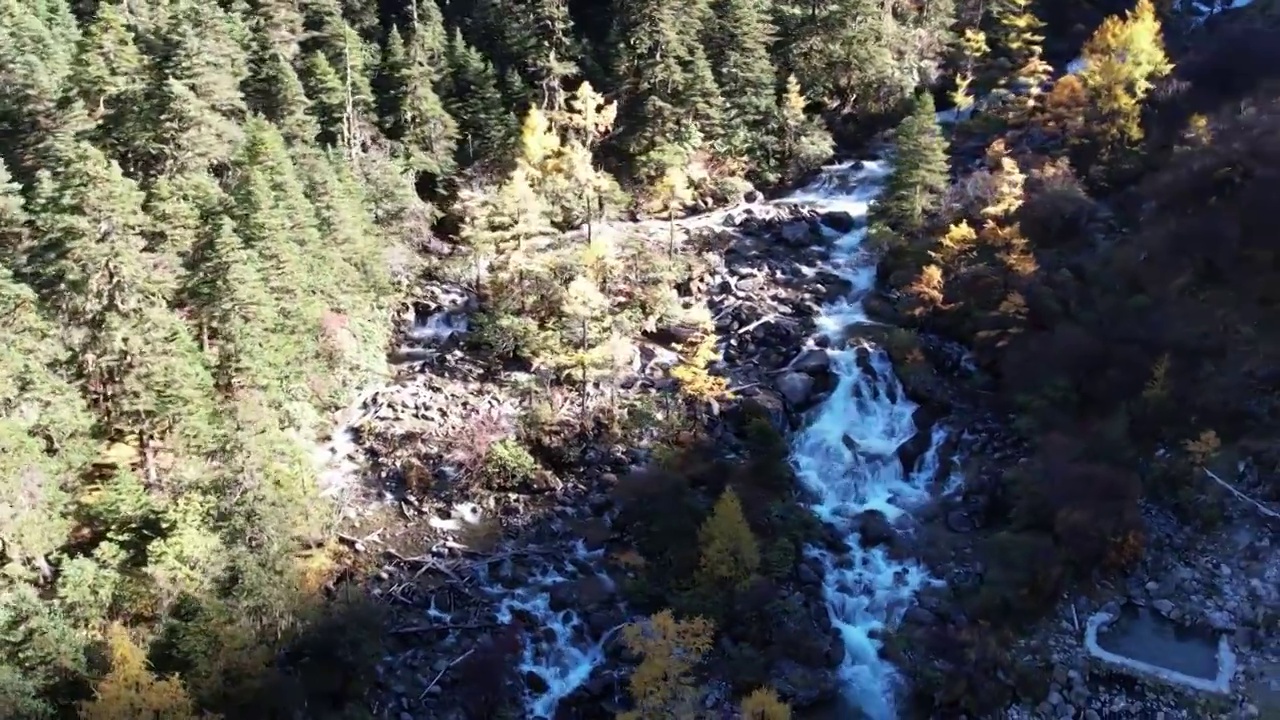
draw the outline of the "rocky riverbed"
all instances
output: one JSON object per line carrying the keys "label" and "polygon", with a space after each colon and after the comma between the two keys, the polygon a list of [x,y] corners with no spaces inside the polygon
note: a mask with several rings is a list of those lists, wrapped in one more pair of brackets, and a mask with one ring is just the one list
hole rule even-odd
{"label": "rocky riverbed", "polygon": [[[465,718],[485,713],[486,692],[473,683],[510,667],[509,685],[529,717],[611,717],[623,696],[631,659],[618,642],[617,629],[633,617],[624,589],[639,576],[634,554],[615,528],[618,483],[650,461],[649,448],[593,438],[566,444],[561,457],[533,481],[501,493],[459,482],[460,453],[482,417],[489,433],[512,432],[532,378],[487,367],[466,349],[467,315],[475,304],[462,288],[442,286],[407,319],[395,383],[366,395],[339,433],[349,454],[330,485],[348,498],[349,543],[386,567],[372,579],[370,591],[394,608],[390,638],[372,702],[382,717]],[[721,341],[722,360],[711,371],[728,377],[737,398],[718,409],[709,431],[735,453],[730,429],[744,406],[761,413],[782,433],[799,433],[841,384],[833,353],[850,336],[886,349],[902,385],[872,386],[865,392],[902,392],[912,430],[891,443],[892,466],[917,471],[924,494],[896,510],[869,507],[825,528],[825,539],[785,577],[768,585],[775,634],[790,638],[788,653],[767,663],[763,679],[817,718],[852,684],[878,682],[861,673],[882,654],[899,666],[948,673],[946,652],[934,652],[935,637],[966,630],[965,616],[945,590],[979,583],[985,571],[974,550],[998,498],[1001,475],[1027,457],[1027,448],[1006,430],[1011,419],[990,409],[984,381],[961,347],[891,327],[893,301],[871,293],[846,302],[869,265],[832,269],[833,243],[860,225],[859,212],[757,200],[684,222],[681,236],[717,258],[688,292],[709,309]],[[1208,540],[1154,507],[1146,508],[1149,552],[1143,564],[1121,585],[1104,585],[1093,596],[1064,598],[1059,614],[1009,646],[1012,663],[1043,668],[1030,683],[1010,677],[1010,718],[1143,717],[1153,708],[1169,717],[1265,717],[1277,693],[1276,572],[1269,528],[1227,501],[1228,524]],[[1082,648],[1083,621],[1095,611],[1138,602],[1177,622],[1195,622],[1230,634],[1243,659],[1231,698],[1206,698],[1116,675],[1087,657]],[[881,558],[902,569],[922,561],[918,603],[907,593],[878,613],[852,646],[840,613],[832,613],[832,558],[850,553],[849,535],[860,549],[854,556]],[[611,391],[650,396],[668,388],[682,330],[674,326],[634,339],[629,369]],[[712,665],[708,707],[722,707],[731,688],[713,679],[729,672],[736,643],[726,636]],[[822,499],[811,487],[796,498],[823,514]],[[863,575],[848,590],[857,598],[876,592]],[[854,355],[863,374],[874,373],[871,350]],[[900,617],[902,623],[883,652],[874,648]],[[851,658],[850,647],[869,648],[874,656]],[[813,187],[829,194],[833,178],[820,178]],[[855,459],[861,451],[846,435],[845,447]]]}
{"label": "rocky riverbed", "polygon": [[[397,605],[394,645],[382,666],[378,706],[390,717],[467,717],[475,714],[465,682],[474,664],[505,653],[518,670],[513,682],[530,716],[597,717],[610,715],[620,697],[629,661],[615,637],[618,626],[630,618],[620,590],[637,575],[612,524],[616,510],[614,485],[649,459],[645,448],[583,442],[539,483],[498,494],[458,482],[452,448],[475,432],[475,417],[508,427],[517,413],[522,378],[484,368],[465,352],[465,313],[470,301],[459,288],[442,288],[437,302],[419,307],[398,353],[401,371],[394,386],[368,395],[346,430],[364,450],[362,481],[354,495],[377,498],[411,520],[407,529],[360,542],[365,553],[379,551],[390,561],[372,591]],[[835,388],[836,374],[826,349],[811,344],[827,306],[850,293],[851,279],[823,268],[834,240],[857,228],[860,221],[847,211],[823,212],[798,204],[756,202],[685,223],[686,242],[704,246],[720,259],[696,283],[722,340],[722,360],[711,371],[727,376],[736,397],[710,423],[713,438],[735,422],[739,407],[749,406],[783,433],[796,428]],[[847,644],[828,609],[829,561],[815,555],[766,588],[774,607],[772,635],[789,638],[784,653],[768,663],[766,681],[800,709],[831,703],[847,683]],[[634,341],[634,362],[617,386],[633,396],[666,389],[681,328],[661,329]],[[897,533],[883,515],[871,511],[854,519],[868,549],[886,545]],[[713,684],[707,702],[714,706],[729,699],[729,687]],[[848,552],[844,537],[832,532],[823,552]],[[726,633],[719,656],[735,655],[733,633]],[[929,450],[927,441],[910,462]]]}

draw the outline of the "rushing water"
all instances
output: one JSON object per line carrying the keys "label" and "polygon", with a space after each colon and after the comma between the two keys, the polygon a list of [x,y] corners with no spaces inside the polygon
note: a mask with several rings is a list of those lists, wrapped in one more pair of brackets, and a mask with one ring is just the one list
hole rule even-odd
{"label": "rushing water", "polygon": [[[843,554],[810,547],[808,554],[819,559],[825,568],[824,588],[832,624],[840,630],[848,652],[840,672],[847,698],[873,720],[895,719],[896,672],[880,655],[876,633],[897,622],[918,590],[931,579],[916,561],[890,558],[883,548],[862,549],[854,524],[861,513],[878,510],[891,522],[899,520],[907,509],[929,498],[928,485],[938,467],[937,448],[945,433],[934,432],[932,446],[915,468],[904,468],[896,451],[917,433],[912,417],[917,406],[906,397],[884,350],[862,340],[852,340],[847,347],[829,349],[832,369],[840,379],[836,388],[792,443],[792,461],[799,479],[816,498],[810,509],[821,519],[843,530],[849,539],[849,550]],[[850,295],[826,306],[817,327],[835,343],[847,336],[849,325],[868,323],[860,302],[874,285],[876,258],[861,246],[867,234],[864,221],[851,231],[833,238],[829,267],[852,284]],[[789,199],[825,212],[843,211],[862,221],[879,191],[887,168],[879,162],[828,168],[814,184]]]}
{"label": "rushing water", "polygon": [[[833,624],[840,629],[848,652],[840,673],[847,701],[874,720],[894,719],[895,671],[880,655],[876,633],[899,620],[917,590],[930,580],[918,562],[889,558],[882,548],[862,550],[853,524],[860,513],[880,510],[891,522],[899,519],[909,507],[928,498],[927,486],[937,469],[944,432],[935,428],[933,443],[914,468],[903,469],[896,450],[917,433],[912,418],[916,405],[907,399],[884,350],[856,339],[849,348],[829,350],[833,370],[840,377],[836,388],[793,442],[792,461],[799,478],[816,499],[811,508],[818,517],[846,531],[851,549],[841,555],[813,547],[807,551],[825,567],[825,594]],[[558,703],[582,685],[604,658],[599,629],[592,633],[578,613],[551,605],[549,593],[554,585],[590,575],[588,553],[579,548],[571,567],[545,570],[524,587],[501,591],[499,619],[522,615],[546,631],[529,643],[520,669],[541,679],[528,695],[526,717],[551,718]],[[854,219],[855,230],[843,234],[827,229],[831,249],[823,268],[849,281],[851,293],[824,308],[816,327],[833,342],[839,342],[851,325],[871,324],[862,309],[862,299],[874,286],[876,256],[863,248],[867,210],[879,192],[888,167],[881,161],[829,166],[809,185],[774,203],[799,204],[820,212],[845,212]],[[723,212],[690,219],[687,225],[717,225]]]}
{"label": "rushing water", "polygon": [[[839,672],[845,690],[840,718],[848,718],[850,705],[874,720],[894,720],[895,670],[879,657],[878,632],[897,623],[918,589],[931,580],[915,561],[890,558],[882,548],[862,549],[856,532],[858,515],[879,510],[890,522],[899,521],[911,506],[929,498],[928,486],[938,469],[938,448],[947,432],[935,427],[930,447],[913,468],[904,468],[896,451],[917,433],[912,417],[917,406],[906,397],[884,350],[857,338],[841,348],[853,325],[875,325],[864,314],[861,301],[874,286],[876,257],[863,247],[867,210],[880,191],[888,167],[881,160],[828,166],[807,186],[770,204],[805,206],[821,213],[842,212],[854,218],[854,230],[844,234],[825,228],[831,249],[821,269],[835,273],[851,283],[851,293],[823,308],[816,325],[828,351],[838,385],[825,402],[814,410],[806,428],[793,438],[791,460],[799,479],[814,498],[810,509],[820,518],[845,532],[849,548],[841,554],[814,547],[806,551],[825,567],[825,595],[833,625],[842,632],[847,657]],[[522,621],[529,632],[520,669],[526,679],[526,718],[552,718],[559,703],[583,685],[604,659],[604,644],[617,628],[582,616],[554,598],[576,593],[580,582],[610,583],[594,569],[598,555],[577,544],[554,563],[537,563],[516,573],[511,559],[483,572],[478,585],[493,598],[496,622]],[[409,340],[426,346],[467,330],[464,314],[448,308],[416,321]],[[478,508],[458,506],[451,517],[432,522],[443,531],[460,530],[481,521]],[[689,227],[717,225],[736,208],[683,221]],[[447,615],[432,608],[427,614],[444,619]]]}

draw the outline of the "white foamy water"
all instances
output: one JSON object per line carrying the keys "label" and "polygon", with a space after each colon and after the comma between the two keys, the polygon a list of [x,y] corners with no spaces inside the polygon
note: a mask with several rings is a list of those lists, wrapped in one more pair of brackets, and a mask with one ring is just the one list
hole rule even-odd
{"label": "white foamy water", "polygon": [[[816,499],[810,508],[818,517],[845,532],[850,550],[839,554],[812,547],[806,551],[825,567],[825,593],[831,618],[845,640],[846,661],[839,671],[848,699],[874,720],[894,720],[895,670],[878,656],[880,643],[871,636],[898,621],[919,588],[931,580],[918,562],[891,559],[880,549],[862,550],[855,532],[858,515],[876,509],[891,521],[900,520],[908,508],[929,498],[928,484],[938,472],[944,429],[935,426],[930,447],[911,470],[903,469],[896,450],[916,433],[912,418],[916,405],[907,399],[884,350],[858,340],[849,348],[829,350],[839,386],[815,412],[807,428],[793,438],[791,459],[799,479]],[[605,627],[618,618],[610,578],[597,572],[601,551],[588,551],[579,542],[554,558],[510,558],[479,570],[478,587],[493,600],[492,619],[499,623],[520,622],[524,628],[524,647],[519,669],[526,682],[524,717],[535,720],[553,719],[560,703],[579,689],[605,660],[605,645],[619,627]],[[829,165],[808,186],[773,202],[749,203],[677,222],[685,230],[723,226],[728,215],[748,209],[761,216],[777,215],[783,206],[803,205],[822,213],[845,212],[854,219],[855,230],[844,234],[823,226],[831,253],[818,269],[834,273],[851,283],[849,295],[826,306],[817,321],[818,332],[837,344],[851,324],[873,325],[862,309],[862,299],[874,288],[876,256],[864,247],[866,215],[889,168],[883,161]],[[408,334],[410,341],[429,345],[467,330],[465,313],[447,303],[438,312],[418,319]],[[448,518],[432,518],[430,525],[446,533],[461,532],[483,520],[478,507],[464,504],[453,508]],[[606,615],[586,617],[575,608],[583,584],[604,584]],[[331,464],[349,454],[354,420],[341,423],[325,453]],[[655,222],[632,224],[633,229],[659,231],[666,225]],[[425,612],[431,618],[448,622],[449,615],[433,606]],[[898,530],[909,534],[910,523],[902,522]],[[601,232],[621,230],[602,224]]]}
{"label": "white foamy water", "polygon": [[[821,519],[844,531],[848,538],[849,552],[837,553],[810,547],[806,553],[819,559],[825,568],[824,589],[832,624],[840,630],[847,652],[840,673],[847,697],[873,720],[894,720],[898,677],[894,668],[879,657],[880,642],[874,634],[897,623],[919,589],[931,581],[925,569],[913,560],[891,559],[882,548],[862,549],[855,529],[859,514],[877,510],[892,522],[900,519],[909,508],[926,500],[940,458],[937,449],[946,432],[935,429],[930,448],[913,469],[903,467],[896,450],[916,434],[912,416],[917,406],[906,397],[884,350],[856,339],[847,349],[831,348],[831,366],[840,381],[825,403],[815,410],[809,425],[793,439],[791,460],[799,479],[816,499],[811,508]],[[860,302],[873,289],[876,258],[861,246],[866,234],[865,224],[833,239],[829,268],[854,285],[848,297],[826,306],[817,327],[834,341],[840,339],[848,325],[868,322]],[[824,212],[841,211],[863,220],[888,169],[878,161],[855,170],[850,164],[828,168],[814,184],[789,198]]]}
{"label": "white foamy water", "polygon": [[[892,559],[881,548],[862,550],[855,532],[856,517],[869,510],[881,511],[891,521],[901,520],[907,509],[930,498],[929,485],[940,465],[939,447],[947,432],[935,427],[930,446],[912,469],[903,469],[896,450],[917,433],[911,417],[917,406],[906,397],[884,350],[857,340],[850,348],[830,351],[839,386],[816,412],[809,426],[793,439],[791,458],[799,479],[817,499],[810,508],[819,518],[845,531],[851,549],[842,555],[811,547],[807,554],[820,560],[825,568],[825,593],[833,625],[841,631],[846,647],[846,661],[839,671],[847,697],[874,720],[894,719],[895,669],[879,657],[880,642],[872,635],[898,621],[918,590],[931,580],[918,562]],[[603,644],[615,627],[600,637],[590,631],[582,617],[571,609],[553,609],[550,592],[556,584],[587,577],[594,554],[577,547],[573,560],[559,569],[544,567],[522,586],[507,588],[496,581],[485,582],[497,601],[499,623],[523,616],[534,629],[529,633],[520,671],[540,677],[526,695],[526,718],[552,718],[558,703],[582,686],[604,659]],[[817,323],[820,332],[837,341],[851,324],[873,324],[862,310],[862,300],[874,287],[876,256],[864,247],[866,215],[889,169],[883,161],[829,165],[810,185],[772,203],[749,205],[681,221],[684,228],[720,225],[727,213],[751,206],[768,212],[768,205],[804,205],[823,213],[848,212],[857,227],[847,234],[825,228],[831,252],[822,268],[847,280],[853,288],[846,297],[827,306]],[[909,534],[909,523],[899,529]]]}
{"label": "white foamy water", "polygon": [[[608,595],[613,596],[613,581],[605,574],[589,569],[598,566],[603,550],[588,551],[580,540],[572,548],[568,561],[540,566],[517,584],[502,580],[501,574],[509,573],[511,560],[492,577],[483,578],[482,586],[497,602],[496,621],[503,624],[523,620],[527,629],[523,653],[518,669],[525,680],[525,717],[534,720],[548,720],[554,716],[558,704],[584,684],[605,658],[604,645],[619,627],[611,627],[594,633],[581,613],[570,607],[557,607],[551,595],[555,586],[587,579],[609,589]],[[529,682],[530,676],[536,676],[536,680]]]}

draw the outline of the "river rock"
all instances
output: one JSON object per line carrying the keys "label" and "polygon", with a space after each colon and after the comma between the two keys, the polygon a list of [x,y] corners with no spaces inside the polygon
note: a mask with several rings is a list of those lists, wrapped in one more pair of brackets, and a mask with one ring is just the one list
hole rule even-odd
{"label": "river rock", "polygon": [[830,361],[830,357],[827,351],[823,349],[812,349],[805,352],[798,357],[792,365],[791,369],[797,372],[813,375],[829,371]]}
{"label": "river rock", "polygon": [[931,626],[935,625],[939,622],[939,618],[932,612],[917,605],[909,608],[905,611],[902,620],[903,623],[922,626]]}
{"label": "river rock", "polygon": [[976,528],[976,524],[971,516],[966,512],[959,510],[954,510],[946,514],[945,520],[947,528],[954,532],[963,534],[971,532]]}
{"label": "river rock", "polygon": [[591,609],[599,606],[612,599],[615,591],[611,583],[601,577],[591,576],[576,580],[559,583],[553,586],[549,593],[549,602],[552,609],[558,611],[574,608],[583,609]]}
{"label": "river rock", "polygon": [[782,241],[788,245],[795,247],[802,247],[811,244],[813,240],[813,232],[811,227],[807,221],[801,220],[795,220],[782,225],[780,232],[780,237]]}
{"label": "river rock", "polygon": [[805,373],[792,371],[783,374],[775,383],[778,390],[792,407],[801,408],[810,398],[814,390],[815,382],[813,377]]}
{"label": "river rock", "polygon": [[932,437],[927,427],[916,426],[920,429],[908,440],[899,447],[897,453],[903,468],[909,471],[915,468],[916,464],[923,455],[928,451],[932,444]]}
{"label": "river rock", "polygon": [[904,324],[902,316],[891,301],[880,295],[873,293],[862,298],[862,307],[868,318],[891,325],[899,326]]}
{"label": "river rock", "polygon": [[862,512],[854,519],[853,530],[859,534],[861,546],[868,548],[891,544],[897,537],[897,532],[882,511],[875,510],[870,510]]}
{"label": "river rock", "polygon": [[751,393],[738,407],[738,413],[746,413],[751,416],[764,418],[772,428],[784,434],[790,427],[790,418],[783,399],[778,393],[768,389],[756,387],[750,389]]}
{"label": "river rock", "polygon": [[840,233],[848,233],[855,229],[858,225],[853,216],[846,212],[840,211],[826,212],[821,217],[822,224]]}
{"label": "river rock", "polygon": [[524,682],[529,691],[535,694],[540,694],[546,692],[549,688],[547,681],[542,675],[534,671],[529,671],[524,674]]}
{"label": "river rock", "polygon": [[810,707],[833,698],[838,691],[839,683],[834,673],[824,668],[807,667],[793,661],[784,659],[776,664],[772,674],[774,678],[773,687],[796,709]]}

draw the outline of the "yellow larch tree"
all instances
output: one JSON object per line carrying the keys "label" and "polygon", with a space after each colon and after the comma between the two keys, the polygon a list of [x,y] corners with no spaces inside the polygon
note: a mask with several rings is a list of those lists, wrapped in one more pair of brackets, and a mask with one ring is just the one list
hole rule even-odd
{"label": "yellow larch tree", "polygon": [[678,166],[668,166],[654,189],[655,200],[660,210],[668,216],[668,257],[675,257],[676,229],[675,223],[676,214],[694,199],[694,189],[692,180],[686,170]]}
{"label": "yellow larch tree", "polygon": [[718,499],[713,511],[700,530],[699,537],[701,552],[698,580],[700,586],[709,589],[741,588],[751,581],[758,571],[761,562],[758,543],[748,524],[740,499],[732,488],[727,488]]}
{"label": "yellow larch tree", "polygon": [[645,620],[627,625],[622,631],[623,642],[629,650],[641,656],[642,660],[630,678],[629,691],[635,709],[618,715],[618,720],[694,720],[701,709],[699,692],[694,683],[692,672],[714,645],[714,624],[701,617],[677,621],[670,610],[664,610]]}
{"label": "yellow larch tree", "polygon": [[710,374],[709,365],[721,357],[716,347],[717,337],[714,332],[707,331],[698,334],[686,341],[679,353],[680,362],[671,369],[671,376],[680,383],[681,392],[689,399],[697,403],[712,403],[728,394],[728,382],[726,378]]}
{"label": "yellow larch tree", "polygon": [[1011,157],[1003,139],[997,139],[988,148],[986,155],[986,164],[994,182],[993,192],[987,206],[980,211],[982,215],[990,219],[1006,218],[1012,216],[1022,205],[1024,197],[1025,176],[1020,169],[1016,160]]}
{"label": "yellow larch tree", "polygon": [[1092,102],[1092,115],[1097,121],[1094,128],[1104,152],[1121,147],[1131,147],[1142,139],[1141,114],[1142,103],[1153,88],[1155,80],[1169,74],[1174,69],[1165,51],[1160,21],[1151,0],[1139,0],[1135,9],[1124,16],[1109,16],[1086,43],[1082,51],[1084,66],[1079,74]]}
{"label": "yellow larch tree", "polygon": [[96,685],[94,699],[81,704],[79,714],[80,720],[120,720],[145,718],[149,720],[216,720],[216,716],[200,713],[180,680],[175,677],[158,679],[150,670],[144,650],[135,644],[124,627],[114,623],[108,630],[106,639],[111,664],[109,673]]}
{"label": "yellow larch tree", "polygon": [[978,64],[989,55],[990,49],[985,32],[975,28],[966,28],[957,39],[957,47],[960,69],[957,75],[957,87],[951,94],[951,100],[959,112],[965,112],[974,105],[975,99],[970,89],[975,79]]}

